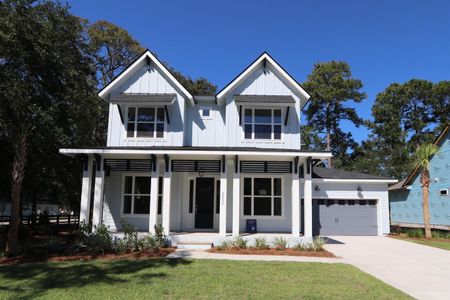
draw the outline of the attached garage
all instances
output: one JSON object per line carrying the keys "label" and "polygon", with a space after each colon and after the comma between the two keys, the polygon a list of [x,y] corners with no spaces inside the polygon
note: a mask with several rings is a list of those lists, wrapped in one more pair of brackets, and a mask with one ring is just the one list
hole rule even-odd
{"label": "attached garage", "polygon": [[347,200],[341,199],[337,200],[331,199],[313,199],[313,221],[314,219],[313,230],[315,235],[329,236],[330,235],[378,235],[377,214],[377,200]]}

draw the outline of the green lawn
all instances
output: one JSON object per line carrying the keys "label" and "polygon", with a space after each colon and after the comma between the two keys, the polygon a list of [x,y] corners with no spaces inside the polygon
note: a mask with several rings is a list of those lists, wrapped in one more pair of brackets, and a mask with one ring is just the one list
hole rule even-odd
{"label": "green lawn", "polygon": [[241,298],[254,299],[277,298],[316,299],[344,298],[349,299],[369,298],[396,299],[408,298],[408,296],[377,279],[349,265],[342,264],[238,261],[206,260],[144,259],[140,260],[121,260],[111,261],[99,260],[89,261],[38,263],[0,266],[0,299],[24,299],[29,298],[52,299],[121,299],[128,298],[132,299],[143,298],[149,299],[172,298],[192,299],[197,298],[207,298],[234,299]]}
{"label": "green lawn", "polygon": [[406,239],[409,241],[421,244],[446,250],[450,250],[450,243],[448,240],[444,241],[434,240],[422,240]]}

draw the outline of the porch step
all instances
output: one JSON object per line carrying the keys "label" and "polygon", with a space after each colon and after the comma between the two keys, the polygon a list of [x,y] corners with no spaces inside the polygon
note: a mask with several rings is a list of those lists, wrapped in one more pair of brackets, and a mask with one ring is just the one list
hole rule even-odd
{"label": "porch step", "polygon": [[177,248],[180,249],[209,249],[213,246],[212,245],[211,243],[201,242],[178,242],[177,244]]}

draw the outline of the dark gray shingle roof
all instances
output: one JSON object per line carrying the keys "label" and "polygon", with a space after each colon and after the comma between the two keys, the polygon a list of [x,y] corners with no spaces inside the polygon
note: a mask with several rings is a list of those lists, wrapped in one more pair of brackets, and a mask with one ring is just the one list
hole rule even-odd
{"label": "dark gray shingle roof", "polygon": [[393,179],[391,178],[379,176],[361,173],[353,172],[331,168],[315,167],[313,169],[312,177],[314,178],[331,179],[369,179],[380,180]]}
{"label": "dark gray shingle roof", "polygon": [[234,98],[236,102],[251,103],[282,103],[295,104],[295,100],[292,96],[286,95],[235,95]]}
{"label": "dark gray shingle roof", "polygon": [[168,105],[172,104],[176,97],[176,94],[149,94],[145,93],[133,94],[128,94],[122,93],[113,96],[112,95],[110,99],[111,103],[140,103],[144,102],[149,103],[155,103]]}

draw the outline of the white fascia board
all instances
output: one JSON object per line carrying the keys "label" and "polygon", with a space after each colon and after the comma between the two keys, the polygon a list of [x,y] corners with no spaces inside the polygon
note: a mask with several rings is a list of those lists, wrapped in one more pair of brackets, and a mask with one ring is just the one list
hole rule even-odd
{"label": "white fascia board", "polygon": [[169,79],[191,102],[193,104],[194,102],[193,97],[176,79],[162,63],[148,50],[143,54],[143,55],[127,68],[117,77],[103,89],[98,93],[98,96],[106,100],[108,95],[111,91],[118,83],[122,82],[137,68],[141,66],[144,60],[148,57]]}
{"label": "white fascia board", "polygon": [[234,80],[230,83],[216,96],[219,103],[223,102],[225,95],[233,89],[246,78],[250,74],[254,71],[263,60],[267,60],[281,76],[305,98],[305,103],[311,97],[291,76],[276,62],[266,53],[263,53],[260,57]]}
{"label": "white fascia board", "polygon": [[[318,183],[322,182],[341,183],[375,183],[373,184],[382,183],[395,183],[399,181],[395,179],[328,179],[318,178],[314,178],[313,177],[312,182]],[[303,179],[300,181],[304,181]]]}
{"label": "white fascia board", "polygon": [[60,153],[65,155],[72,156],[79,154],[92,154],[125,155],[147,155],[151,154],[160,155],[166,154],[171,155],[198,155],[202,156],[207,155],[228,155],[251,156],[257,156],[262,157],[266,156],[271,157],[310,157],[320,159],[332,157],[332,153],[308,152],[273,152],[267,151],[262,152],[254,151],[222,151],[200,150],[162,150],[126,149],[63,149],[65,148],[59,150]]}

